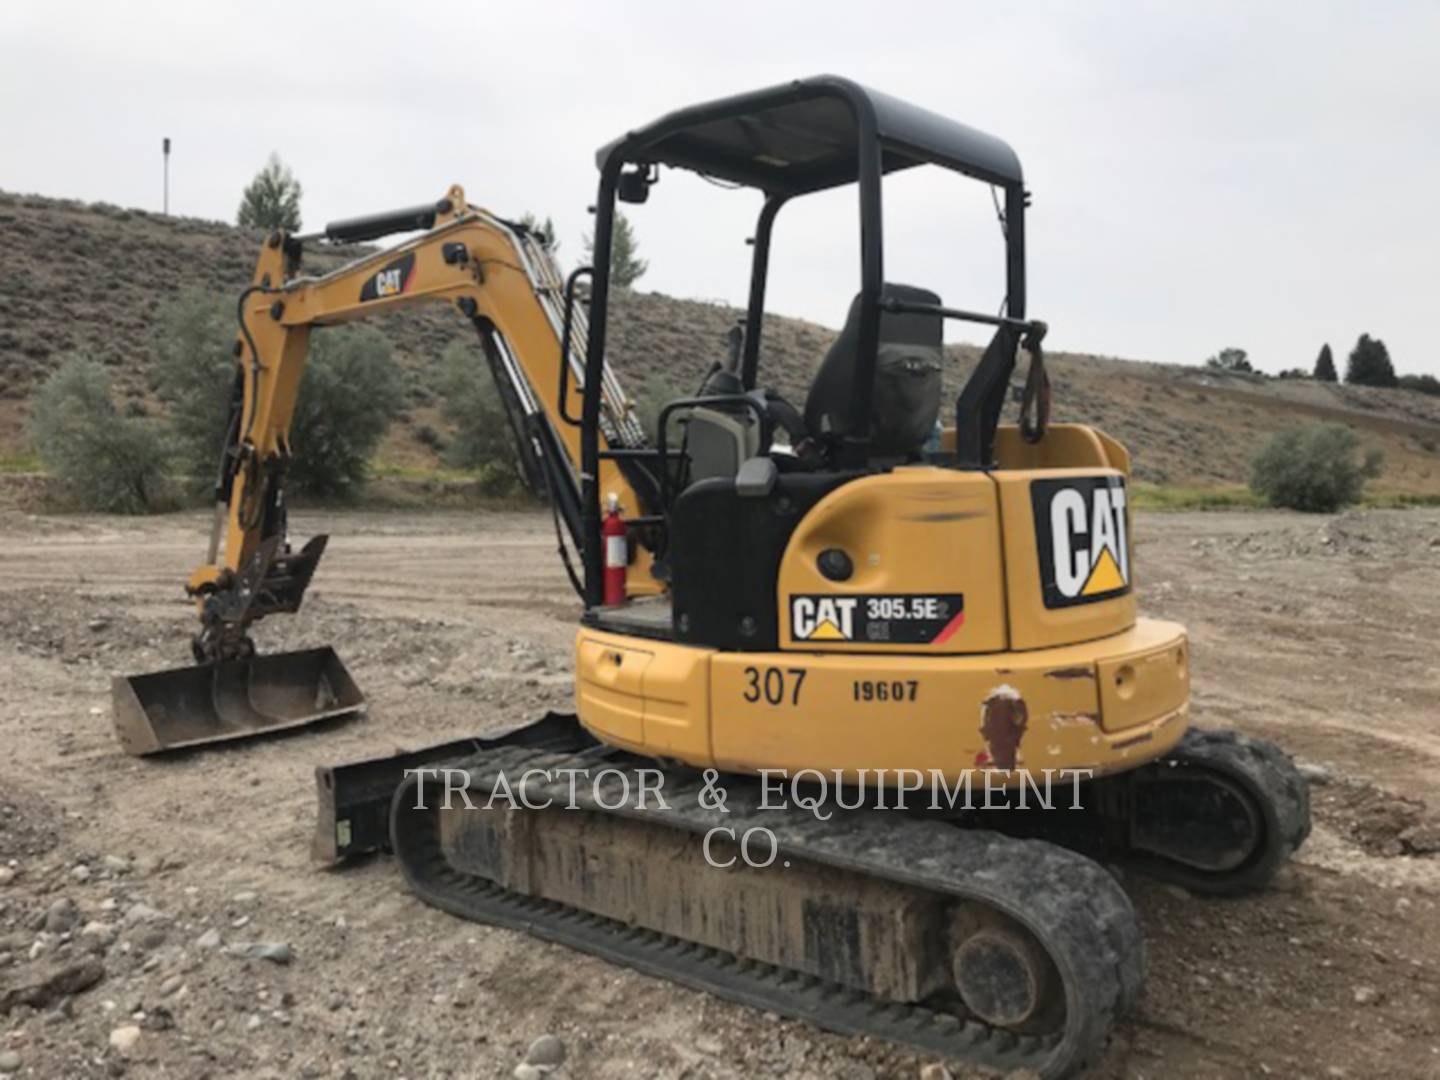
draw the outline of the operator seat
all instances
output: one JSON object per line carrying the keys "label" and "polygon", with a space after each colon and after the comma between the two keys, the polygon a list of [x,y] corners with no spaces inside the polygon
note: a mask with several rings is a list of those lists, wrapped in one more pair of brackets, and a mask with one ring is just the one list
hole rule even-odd
{"label": "operator seat", "polygon": [[[761,452],[760,427],[753,412],[741,405],[733,407],[717,407],[697,406],[689,410],[686,417],[685,452],[689,462],[688,481],[693,482],[714,477],[733,477],[745,461]],[[707,377],[699,393],[703,397],[732,395],[738,397],[744,394],[743,384],[737,373],[718,366]]]}
{"label": "operator seat", "polygon": [[[881,311],[869,434],[871,458],[902,460],[914,459],[932,433],[940,409],[943,350],[943,319],[937,314]],[[858,293],[850,306],[844,326],[824,358],[810,388],[805,405],[804,422],[811,436],[824,445],[833,445],[851,432],[851,404],[854,399],[861,297]],[[927,290],[895,283],[884,285],[881,299],[940,305],[939,296]]]}

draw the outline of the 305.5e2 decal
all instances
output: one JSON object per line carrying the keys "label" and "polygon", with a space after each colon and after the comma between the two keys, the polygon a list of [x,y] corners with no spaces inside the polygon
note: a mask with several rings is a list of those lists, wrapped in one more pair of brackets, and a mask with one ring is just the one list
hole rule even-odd
{"label": "305.5e2 decal", "polygon": [[961,628],[964,621],[964,598],[962,594],[870,594],[850,595],[799,594],[790,596],[790,622],[792,638],[798,641],[830,643],[855,642],[891,644],[941,644]]}

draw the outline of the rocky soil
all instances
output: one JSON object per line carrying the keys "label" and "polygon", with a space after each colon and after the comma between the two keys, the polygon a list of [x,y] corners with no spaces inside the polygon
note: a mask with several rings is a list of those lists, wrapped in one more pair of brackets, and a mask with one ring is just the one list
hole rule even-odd
{"label": "rocky soil", "polygon": [[[0,748],[0,1076],[689,1078],[785,1077],[860,1080],[974,1075],[956,1065],[748,1010],[509,932],[463,922],[417,903],[384,857],[333,871],[310,863],[314,767],[457,737],[568,705],[575,604],[554,557],[549,521],[541,514],[296,514],[295,532],[335,534],[303,613],[262,627],[264,649],[334,643],[373,703],[367,720],[143,762],[121,754],[110,730],[109,677],[185,663],[191,614],[178,585],[203,551],[205,518],[36,517],[0,511]],[[1313,518],[1279,513],[1141,516],[1137,524],[1143,607],[1188,622],[1194,635],[1194,698],[1200,721],[1277,739],[1298,755],[1314,784],[1316,831],[1294,864],[1265,895],[1221,903],[1124,875],[1148,934],[1150,975],[1142,1007],[1119,1027],[1091,1077],[1434,1076],[1440,1073],[1440,735],[1434,724],[1440,708],[1440,512],[1406,511]]]}

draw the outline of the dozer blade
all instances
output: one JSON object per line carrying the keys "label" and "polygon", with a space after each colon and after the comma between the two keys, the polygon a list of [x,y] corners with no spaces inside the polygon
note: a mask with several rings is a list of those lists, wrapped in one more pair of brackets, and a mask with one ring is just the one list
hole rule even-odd
{"label": "dozer blade", "polygon": [[126,752],[139,756],[175,749],[256,736],[304,726],[321,720],[364,712],[365,698],[332,648],[324,647],[113,679],[112,686],[113,711],[118,736]]}

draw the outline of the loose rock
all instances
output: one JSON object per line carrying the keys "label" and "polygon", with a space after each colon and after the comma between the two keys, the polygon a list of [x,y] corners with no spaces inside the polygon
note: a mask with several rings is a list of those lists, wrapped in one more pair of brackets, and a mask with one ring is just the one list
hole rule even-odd
{"label": "loose rock", "polygon": [[1410,853],[1425,855],[1440,853],[1440,821],[1426,821],[1414,825],[1400,833],[1399,840]]}
{"label": "loose rock", "polygon": [[222,944],[222,937],[218,930],[211,928],[200,935],[195,941],[196,947],[203,949],[211,950],[219,948]]}
{"label": "loose rock", "polygon": [[51,933],[63,933],[73,928],[79,920],[79,912],[74,902],[67,897],[62,896],[53,902],[46,911],[43,921],[43,929]]}
{"label": "loose rock", "polygon": [[1294,763],[1298,772],[1310,785],[1321,786],[1330,784],[1334,778],[1332,770],[1327,766],[1313,762],[1298,760]]}
{"label": "loose rock", "polygon": [[0,992],[0,1015],[7,1014],[15,1005],[22,1004],[39,1010],[59,998],[81,992],[93,986],[105,977],[104,965],[94,956],[87,956],[77,962],[51,970],[34,982]]}
{"label": "loose rock", "polygon": [[532,1042],[524,1058],[524,1063],[546,1069],[557,1068],[565,1061],[566,1049],[563,1043],[556,1035],[546,1033],[540,1036]]}
{"label": "loose rock", "polygon": [[136,924],[144,922],[151,922],[162,921],[165,917],[160,911],[143,903],[135,903],[126,910],[124,918],[127,924]]}
{"label": "loose rock", "polygon": [[225,950],[229,955],[246,959],[263,959],[278,964],[289,964],[293,958],[293,951],[290,945],[286,943],[262,942],[236,943],[229,946]]}
{"label": "loose rock", "polygon": [[516,1066],[512,1073],[513,1080],[543,1080],[546,1072],[536,1066],[523,1062]]}
{"label": "loose rock", "polygon": [[123,1054],[127,1054],[135,1047],[141,1036],[141,1027],[134,1025],[127,1025],[112,1030],[109,1036],[109,1045],[114,1049]]}
{"label": "loose rock", "polygon": [[16,1051],[4,1051],[0,1053],[0,1073],[7,1074],[13,1073],[18,1071],[23,1063],[21,1056]]}
{"label": "loose rock", "polygon": [[92,920],[86,923],[80,932],[81,937],[102,948],[106,948],[113,944],[116,937],[116,929],[110,924]]}

